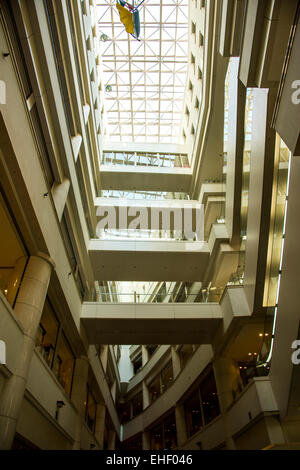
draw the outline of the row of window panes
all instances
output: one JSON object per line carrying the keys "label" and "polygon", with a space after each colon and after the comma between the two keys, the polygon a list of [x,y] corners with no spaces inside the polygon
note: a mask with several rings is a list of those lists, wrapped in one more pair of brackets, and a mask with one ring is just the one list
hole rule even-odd
{"label": "row of window panes", "polygon": [[149,383],[148,387],[149,393],[150,403],[154,402],[162,393],[164,393],[173,382],[174,379],[173,372],[172,362],[169,362],[155,378]]}
{"label": "row of window panes", "polygon": [[50,368],[54,373],[61,385],[69,396],[71,395],[73,375],[75,361],[75,357],[58,320],[47,298],[46,301],[40,323],[36,340],[36,347]]}
{"label": "row of window panes", "polygon": [[95,431],[96,422],[96,418],[97,404],[91,389],[89,385],[87,384],[86,394],[85,409],[85,421],[90,430],[94,433]]}
{"label": "row of window panes", "polygon": [[219,402],[218,399],[216,385],[213,371],[212,368],[208,374],[204,370],[205,377],[201,380],[200,378],[200,384],[196,390],[188,397],[184,404],[187,429],[188,437],[190,437],[200,430],[220,414]]}
{"label": "row of window panes", "polygon": [[163,419],[160,423],[150,430],[150,450],[171,450],[177,448],[177,439],[176,422],[174,410],[168,417]]}

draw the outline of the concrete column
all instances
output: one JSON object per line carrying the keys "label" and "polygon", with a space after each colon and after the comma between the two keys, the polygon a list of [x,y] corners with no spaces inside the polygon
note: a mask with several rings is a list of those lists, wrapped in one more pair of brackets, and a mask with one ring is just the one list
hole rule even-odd
{"label": "concrete column", "polygon": [[[242,171],[243,159],[242,159],[244,143],[244,119],[245,113],[246,91],[245,87],[238,78],[239,62],[239,57],[231,58],[229,75],[228,98],[228,128],[227,151],[226,182],[225,220],[225,222],[231,246],[239,248],[240,240],[240,221],[241,201],[242,179]],[[231,271],[234,272],[234,267]]]}
{"label": "concrete column", "polygon": [[148,387],[145,381],[143,381],[143,409],[147,408],[149,406],[150,402],[150,395]]}
{"label": "concrete column", "polygon": [[22,325],[24,329],[22,352],[19,359],[16,369],[11,377],[5,381],[0,402],[0,450],[11,449],[14,438],[17,422],[21,408],[25,390],[28,373],[35,345],[36,336],[43,309],[52,270],[54,264],[48,256],[41,253],[36,256],[31,256],[28,262],[20,287],[14,310],[16,316]]}
{"label": "concrete column", "polygon": [[229,429],[227,418],[227,410],[228,406],[232,403],[233,399],[233,393],[241,384],[241,380],[239,370],[233,361],[229,358],[218,358],[213,362],[213,366],[219,402],[221,414],[222,414],[224,425],[225,438],[227,446],[227,448],[232,450],[236,448]]}
{"label": "concrete column", "polygon": [[151,450],[151,445],[150,432],[148,431],[143,431],[142,437],[143,443],[143,450]]}
{"label": "concrete column", "polygon": [[[265,418],[265,422],[267,429],[268,434],[269,436],[270,444],[282,444],[286,442],[286,436],[284,436],[283,430],[279,420],[277,416],[266,416]],[[299,422],[298,420],[298,425],[295,426],[299,427]]]}
{"label": "concrete column", "polygon": [[115,450],[115,442],[116,434],[115,430],[109,430],[108,433],[108,450]]}
{"label": "concrete column", "polygon": [[173,372],[174,380],[180,372],[181,370],[181,365],[180,354],[176,351],[174,346],[171,347],[172,362]]}
{"label": "concrete column", "polygon": [[101,450],[103,450],[104,435],[105,427],[105,419],[106,409],[105,404],[99,403],[97,405],[96,419],[95,436],[96,440],[97,439],[100,449]]}
{"label": "concrete column", "polygon": [[224,358],[219,358],[214,361],[213,364],[214,371],[220,406],[221,412],[224,413],[232,402],[234,398],[234,393],[241,385],[241,380],[239,370],[234,361],[229,358],[223,357]]}
{"label": "concrete column", "polygon": [[88,358],[84,356],[76,359],[73,381],[72,390],[72,400],[78,412],[76,427],[75,439],[73,445],[73,450],[80,450],[81,446],[81,432],[84,419],[85,405],[87,390],[88,373],[89,363]]}
{"label": "concrete column", "polygon": [[268,247],[271,218],[265,215],[271,213],[271,208],[274,174],[275,142],[275,132],[271,125],[277,94],[276,88],[270,89],[262,89],[254,88],[253,94],[252,134],[251,147],[251,168],[249,180],[247,226],[247,237],[245,257],[244,290],[251,311],[259,310],[263,303],[263,299],[268,260]]}
{"label": "concrete column", "polygon": [[187,434],[187,430],[185,416],[185,412],[184,405],[182,404],[177,404],[175,408],[176,429],[177,435],[177,446],[179,446],[183,445],[186,441],[188,437]]}
{"label": "concrete column", "polygon": [[146,347],[147,346],[142,345],[142,366],[144,367],[147,362],[148,362],[149,358],[149,353]]}

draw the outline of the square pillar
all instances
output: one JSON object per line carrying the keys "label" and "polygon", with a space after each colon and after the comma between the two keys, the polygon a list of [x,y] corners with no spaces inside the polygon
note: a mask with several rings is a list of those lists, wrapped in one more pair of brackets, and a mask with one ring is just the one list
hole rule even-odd
{"label": "square pillar", "polygon": [[100,449],[103,450],[104,437],[105,425],[105,421],[106,409],[105,404],[99,403],[97,405],[96,417],[95,438],[97,439]]}
{"label": "square pillar", "polygon": [[176,351],[174,346],[172,346],[171,349],[172,363],[173,371],[173,375],[174,379],[178,376],[181,370],[181,363],[180,354]]}
{"label": "square pillar", "polygon": [[148,387],[145,381],[143,381],[143,409],[147,408],[150,404],[150,396]]}
{"label": "square pillar", "polygon": [[115,450],[115,442],[116,434],[115,430],[109,430],[108,433],[108,450]]}
{"label": "square pillar", "polygon": [[177,438],[177,445],[178,447],[184,444],[188,438],[187,434],[187,430],[185,416],[185,412],[184,405],[182,404],[176,404],[175,411],[176,426]]}
{"label": "square pillar", "polygon": [[241,380],[239,370],[233,360],[229,358],[224,357],[222,358],[218,358],[214,360],[213,365],[214,372],[220,408],[223,421],[226,445],[228,450],[235,450],[236,447],[229,428],[227,416],[227,410],[233,399],[233,391],[241,386]]}
{"label": "square pillar", "polygon": [[144,431],[143,430],[142,439],[143,450],[151,450],[151,445],[150,432],[148,431]]}
{"label": "square pillar", "polygon": [[84,356],[80,358],[76,359],[73,381],[72,392],[72,401],[77,409],[78,413],[76,426],[75,439],[73,445],[73,450],[80,450],[81,446],[81,434],[83,422],[85,418],[85,406],[87,390],[88,373],[89,363],[88,358]]}

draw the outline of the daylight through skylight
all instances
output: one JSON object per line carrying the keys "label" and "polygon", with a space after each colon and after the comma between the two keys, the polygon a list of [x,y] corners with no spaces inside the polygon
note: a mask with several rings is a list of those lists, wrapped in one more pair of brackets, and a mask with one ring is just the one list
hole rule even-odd
{"label": "daylight through skylight", "polygon": [[107,127],[107,138],[111,142],[179,143],[179,133],[186,80],[188,47],[188,0],[145,0],[140,9],[140,21],[141,27],[140,42],[127,33],[120,19],[115,0],[98,0],[98,12],[99,17],[98,30],[102,48]]}

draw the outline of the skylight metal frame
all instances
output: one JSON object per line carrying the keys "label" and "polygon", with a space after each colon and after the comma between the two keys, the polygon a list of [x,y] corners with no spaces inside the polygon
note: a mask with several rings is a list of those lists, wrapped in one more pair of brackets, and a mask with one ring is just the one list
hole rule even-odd
{"label": "skylight metal frame", "polygon": [[120,19],[115,0],[97,0],[99,19],[98,26],[99,38],[104,32],[110,40],[102,43],[102,60],[104,79],[104,84],[112,86],[112,91],[105,92],[107,123],[107,137],[112,142],[180,143],[179,136],[187,74],[188,58],[188,0],[147,0],[140,9],[140,21],[141,25],[140,42],[127,33]]}

